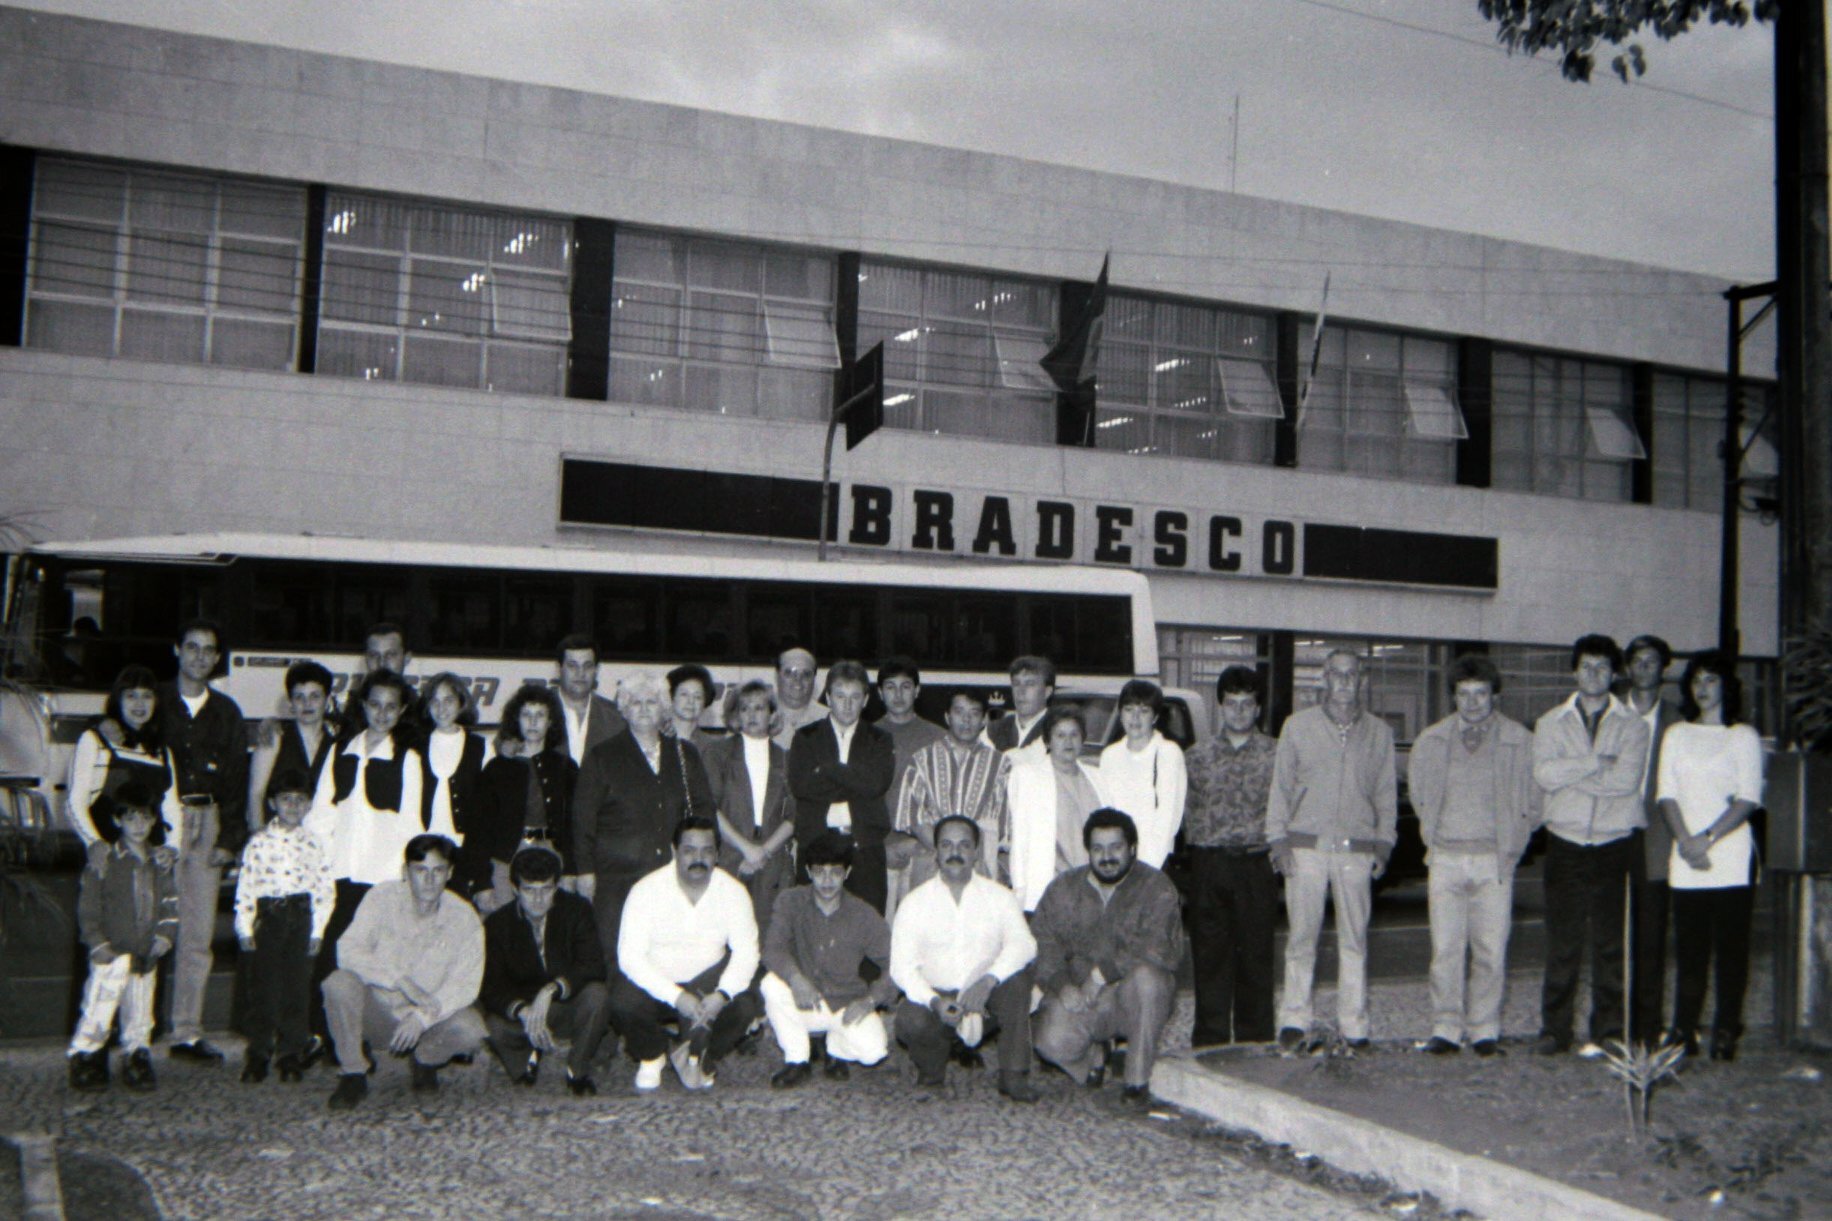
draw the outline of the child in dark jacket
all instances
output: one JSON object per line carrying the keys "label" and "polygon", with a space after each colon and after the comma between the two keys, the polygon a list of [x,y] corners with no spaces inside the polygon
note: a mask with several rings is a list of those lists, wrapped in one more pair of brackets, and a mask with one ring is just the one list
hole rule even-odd
{"label": "child in dark jacket", "polygon": [[155,1084],[149,1048],[156,963],[172,949],[177,930],[178,908],[176,882],[170,861],[161,863],[149,842],[158,817],[154,798],[139,785],[130,781],[115,794],[119,838],[106,851],[93,853],[81,879],[78,905],[79,933],[89,949],[89,974],[84,988],[81,1017],[68,1051],[71,1088],[88,1090],[106,1088],[109,1076],[105,1050],[118,1009],[124,1053],[121,1082],[130,1089],[151,1090]]}

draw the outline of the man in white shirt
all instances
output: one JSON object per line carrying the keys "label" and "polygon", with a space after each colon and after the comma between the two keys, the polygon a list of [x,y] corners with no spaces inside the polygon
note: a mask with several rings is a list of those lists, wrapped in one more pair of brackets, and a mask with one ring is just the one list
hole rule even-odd
{"label": "man in white shirt", "polygon": [[1029,1012],[1036,944],[1014,893],[974,871],[980,852],[980,827],[970,819],[951,814],[934,827],[939,875],[911,891],[901,904],[893,926],[890,975],[905,997],[896,1014],[897,1037],[918,1067],[918,1087],[935,1088],[945,1084],[946,1062],[957,1047],[974,1048],[984,1036],[998,1033],[999,1093],[1017,1102],[1034,1103],[1039,1096],[1029,1077],[1032,1049]]}
{"label": "man in white shirt", "polygon": [[590,748],[623,732],[626,725],[614,702],[597,693],[599,673],[598,649],[594,639],[583,634],[572,634],[562,639],[557,647],[556,661],[568,752],[576,765],[582,765],[586,754]]}
{"label": "man in white shirt", "polygon": [[[713,819],[691,815],[674,828],[674,862],[645,876],[633,886],[623,908],[616,955],[620,973],[611,993],[611,1014],[631,1056],[640,1062],[634,1086],[645,1093],[660,1087],[664,1058],[671,1060],[683,1085],[693,1091],[712,1087],[717,1061],[732,1050],[763,1010],[753,986],[760,960],[758,932],[749,893],[740,882],[716,867],[720,838]],[[672,1047],[668,1025],[677,1024],[680,1038]]]}

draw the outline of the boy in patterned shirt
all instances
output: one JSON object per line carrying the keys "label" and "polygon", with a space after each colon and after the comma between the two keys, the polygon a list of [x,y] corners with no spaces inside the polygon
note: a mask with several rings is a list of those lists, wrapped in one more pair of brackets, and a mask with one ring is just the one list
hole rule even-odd
{"label": "boy in patterned shirt", "polygon": [[335,888],[319,841],[301,825],[311,808],[313,792],[310,780],[300,769],[287,769],[273,779],[268,800],[273,819],[249,841],[244,853],[235,902],[235,930],[242,952],[250,956],[248,1046],[241,1080],[255,1084],[266,1078],[270,1055],[276,1051],[282,1081],[301,1081],[307,1052],[312,970],[335,900]]}

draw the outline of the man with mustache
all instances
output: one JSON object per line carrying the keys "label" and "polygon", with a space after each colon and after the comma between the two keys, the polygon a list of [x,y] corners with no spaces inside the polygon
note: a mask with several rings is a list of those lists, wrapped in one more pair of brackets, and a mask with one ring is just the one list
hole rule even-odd
{"label": "man with mustache", "polygon": [[1128,813],[1104,807],[1089,815],[1082,832],[1090,863],[1055,877],[1043,894],[1031,924],[1038,945],[1037,980],[1045,995],[1035,1042],[1038,1055],[1094,1089],[1104,1083],[1109,1042],[1118,1036],[1127,1040],[1122,1101],[1135,1106],[1149,1103],[1149,1081],[1160,1037],[1175,1002],[1177,969],[1185,948],[1179,893],[1162,872],[1138,860],[1138,831]]}
{"label": "man with mustache", "polygon": [[985,1035],[998,1034],[999,1093],[1019,1103],[1034,1103],[1040,1098],[1030,1080],[1031,1046],[1029,1009],[1036,944],[1016,896],[1007,888],[974,871],[981,852],[979,825],[964,816],[950,815],[938,821],[934,834],[939,875],[914,889],[899,907],[892,930],[890,976],[906,997],[896,1015],[897,1036],[918,1068],[918,1087],[935,1088],[945,1084],[946,1063],[957,1048],[973,1049]]}
{"label": "man with mustache", "polygon": [[[621,973],[611,992],[611,1014],[630,1055],[640,1062],[634,1088],[647,1093],[661,1086],[664,1058],[671,1061],[683,1086],[694,1091],[713,1086],[716,1062],[734,1048],[763,1008],[752,986],[760,960],[758,929],[747,888],[717,866],[719,835],[713,819],[696,815],[682,819],[673,831],[674,860],[637,881],[623,906],[616,959]],[[669,1025],[678,1026],[678,1041],[671,1040]]]}

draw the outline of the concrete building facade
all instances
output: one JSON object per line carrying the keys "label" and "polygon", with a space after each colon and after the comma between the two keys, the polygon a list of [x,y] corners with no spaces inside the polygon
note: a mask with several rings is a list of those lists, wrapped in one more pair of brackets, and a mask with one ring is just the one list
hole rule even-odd
{"label": "concrete building facade", "polygon": [[[885,342],[887,428],[836,459],[839,552],[917,559],[1118,564],[1150,576],[1167,681],[1202,686],[1229,660],[1267,665],[1287,703],[1330,641],[1364,643],[1393,716],[1413,732],[1440,706],[1431,693],[1455,649],[1486,646],[1525,692],[1563,687],[1561,648],[1582,632],[1659,633],[1686,651],[1717,639],[1725,363],[1723,281],[1541,248],[1129,177],[670,106],[0,8],[0,241],[0,505],[40,540],[222,530],[597,548],[807,555],[813,541],[720,524],[745,506],[715,498],[672,516],[642,502],[576,512],[563,481],[634,478],[655,497],[696,500],[707,475],[817,481],[838,366]],[[1057,392],[1036,361],[1080,316],[1107,251],[1112,266],[1094,411]],[[1740,519],[1742,651],[1753,660],[1776,655],[1777,531],[1748,513]],[[1306,378],[1324,274],[1331,280],[1317,378]],[[1766,376],[1774,361],[1758,332],[1744,362]]]}

